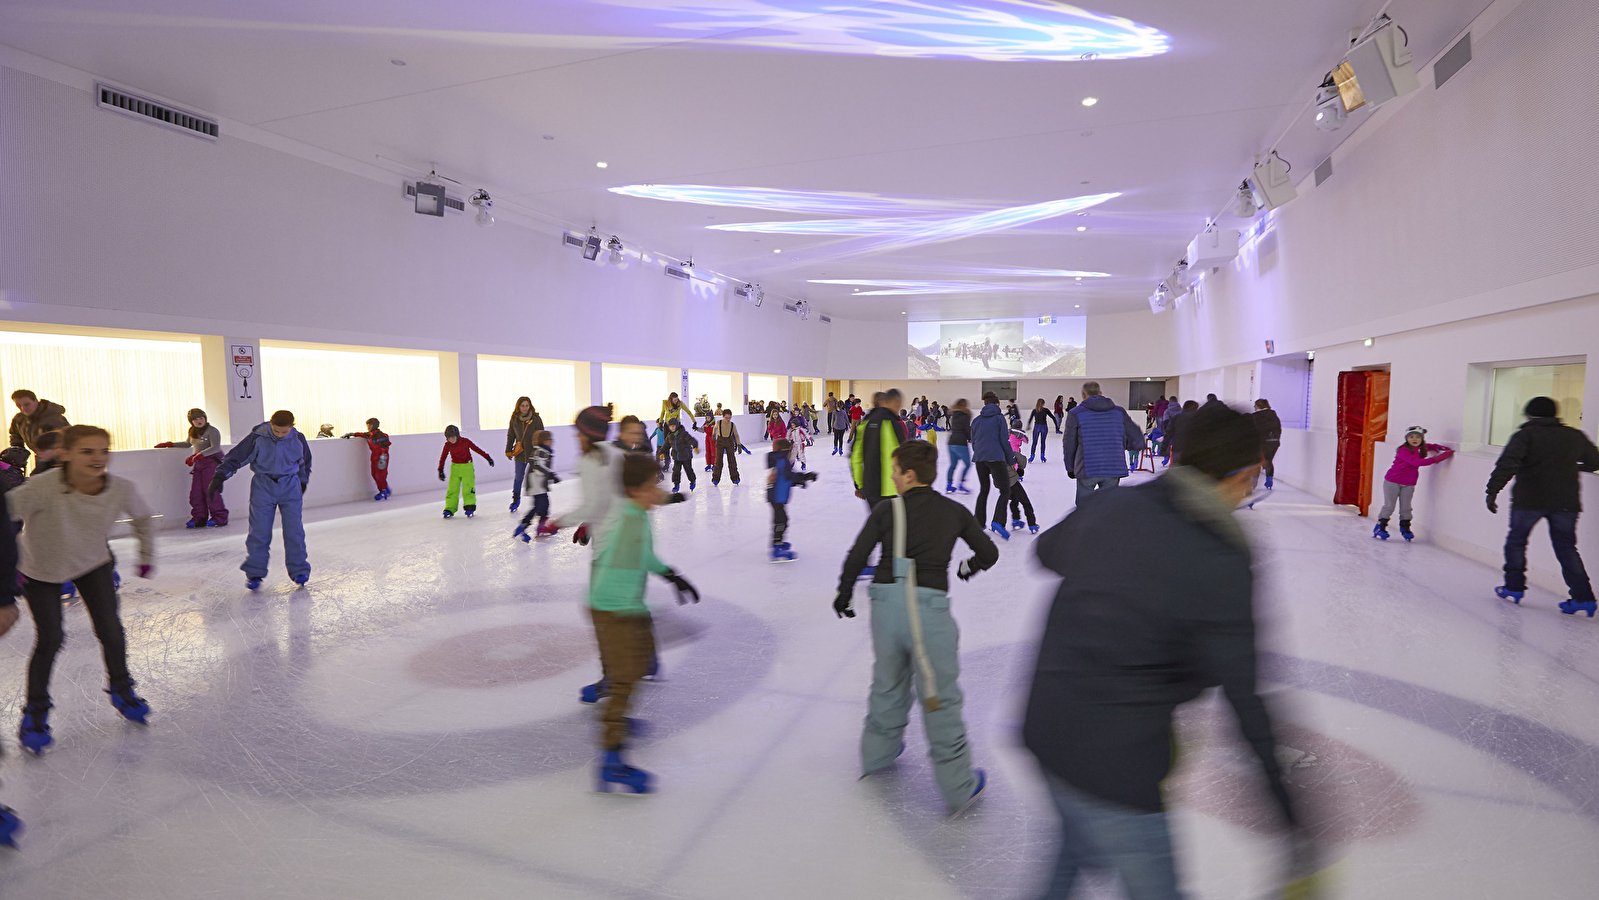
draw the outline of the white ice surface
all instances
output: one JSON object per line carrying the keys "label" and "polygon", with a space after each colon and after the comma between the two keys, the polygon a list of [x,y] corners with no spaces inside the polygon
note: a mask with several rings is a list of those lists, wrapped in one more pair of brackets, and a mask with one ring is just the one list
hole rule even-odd
{"label": "white ice surface", "polygon": [[[223,531],[165,533],[153,582],[129,581],[122,595],[133,671],[155,712],[148,729],[125,724],[104,700],[102,665],[83,610],[74,603],[54,680],[56,745],[42,758],[23,758],[13,736],[33,629],[27,617],[0,646],[1,798],[27,820],[21,851],[0,851],[0,898],[832,898],[1017,898],[1030,896],[1053,856],[1053,816],[1030,756],[1017,745],[1018,708],[1052,581],[1030,560],[1027,534],[1003,544],[998,568],[954,589],[971,742],[991,777],[988,797],[960,821],[945,823],[916,722],[898,769],[858,782],[857,742],[871,662],[866,619],[836,620],[830,608],[840,562],[865,513],[849,490],[847,464],[819,441],[810,458],[821,478],[790,505],[795,564],[767,564],[762,449],[746,457],[743,485],[700,483],[690,503],[656,513],[657,552],[700,586],[703,604],[679,609],[655,580],[666,683],[644,686],[639,713],[655,727],[632,757],[659,778],[659,794],[630,801],[591,793],[593,709],[577,703],[577,689],[598,673],[582,603],[589,553],[561,537],[528,546],[512,540],[506,493],[482,494],[478,518],[443,521],[433,494],[316,511],[308,528],[313,574],[308,591],[292,590],[275,543],[272,575],[259,595],[243,589],[243,517]],[[1341,896],[1364,898],[1594,897],[1599,813],[1599,623],[1560,616],[1554,596],[1534,590],[1520,609],[1492,599],[1498,573],[1428,545],[1370,540],[1370,522],[1285,487],[1243,516],[1257,544],[1266,683],[1282,716],[1282,743],[1311,758],[1293,777],[1331,808],[1329,858]],[[1260,807],[1248,760],[1227,739],[1229,715],[1199,703],[1173,805],[1184,877],[1195,898],[1261,897],[1272,876],[1272,841],[1244,826]],[[1045,528],[1068,511],[1072,489],[1056,461],[1031,467],[1026,482]],[[556,487],[556,511],[576,505],[576,484]]]}

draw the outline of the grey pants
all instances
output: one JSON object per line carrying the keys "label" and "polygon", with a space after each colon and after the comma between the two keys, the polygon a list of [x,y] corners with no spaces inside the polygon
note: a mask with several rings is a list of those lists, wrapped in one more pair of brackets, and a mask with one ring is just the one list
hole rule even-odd
{"label": "grey pants", "polygon": [[[872,634],[875,657],[869,705],[861,740],[862,770],[868,775],[890,765],[900,753],[910,709],[921,693],[913,688],[913,679],[920,683],[921,675],[916,665],[908,616],[905,584],[870,584]],[[962,717],[963,696],[958,685],[958,628],[950,613],[948,595],[943,591],[918,587],[917,598],[925,649],[932,668],[940,710],[922,713],[937,785],[949,809],[957,809],[970,799],[977,786]]]}
{"label": "grey pants", "polygon": [[1412,499],[1415,489],[1415,485],[1401,485],[1394,482],[1385,480],[1383,486],[1384,503],[1378,515],[1379,520],[1386,520],[1390,518],[1397,502],[1399,513],[1400,521],[1409,522],[1412,518]]}

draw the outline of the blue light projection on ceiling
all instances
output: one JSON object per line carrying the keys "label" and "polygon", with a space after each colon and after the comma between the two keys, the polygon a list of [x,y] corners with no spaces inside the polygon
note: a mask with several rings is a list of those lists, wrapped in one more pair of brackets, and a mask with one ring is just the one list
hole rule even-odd
{"label": "blue light projection on ceiling", "polygon": [[[1023,283],[859,279],[813,279],[808,282],[814,284],[849,285],[873,288],[873,290],[857,290],[851,296],[873,296],[1017,292],[1034,292],[1058,290],[1061,286],[1057,284]],[[1085,273],[1098,277],[1109,277],[1101,273]]]}
{"label": "blue light projection on ceiling", "polygon": [[897,236],[924,243],[951,239],[1005,229],[1082,210],[1118,197],[1120,193],[1106,193],[946,217],[925,216],[894,218],[871,218],[832,220],[801,220],[770,222],[718,224],[705,227],[712,230],[756,233],[866,236],[878,235]]}
{"label": "blue light projection on ceiling", "polygon": [[966,202],[916,198],[888,197],[872,193],[846,192],[796,191],[765,188],[730,186],[640,184],[609,188],[610,192],[635,197],[693,204],[802,213],[872,215],[900,213],[950,213],[985,209],[984,205]]}
{"label": "blue light projection on ceiling", "polygon": [[1158,29],[1117,16],[1090,11],[1053,0],[882,0],[872,3],[848,3],[835,0],[703,0],[673,4],[661,0],[606,0],[607,4],[636,10],[623,30],[630,32],[662,30],[694,37],[696,44],[908,58],[946,58],[991,61],[1057,61],[1130,59],[1160,55],[1170,50],[1171,38]]}

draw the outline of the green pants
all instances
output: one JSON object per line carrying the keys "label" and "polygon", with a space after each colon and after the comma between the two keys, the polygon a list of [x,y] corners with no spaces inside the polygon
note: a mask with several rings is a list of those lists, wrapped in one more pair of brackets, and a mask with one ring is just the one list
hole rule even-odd
{"label": "green pants", "polygon": [[[891,764],[900,753],[910,709],[921,692],[913,689],[913,680],[919,684],[922,676],[916,664],[908,615],[905,584],[901,581],[891,585],[870,584],[871,626],[875,658],[869,704],[861,741],[863,773],[870,774]],[[950,612],[947,592],[927,588],[916,589],[924,647],[932,667],[940,710],[922,713],[937,785],[950,810],[956,809],[969,800],[977,786],[961,713],[963,697],[958,684],[958,628]]]}
{"label": "green pants", "polygon": [[474,513],[476,509],[475,480],[475,470],[472,462],[465,463],[452,463],[450,467],[445,509],[453,513],[457,510],[458,496],[464,503],[465,512]]}

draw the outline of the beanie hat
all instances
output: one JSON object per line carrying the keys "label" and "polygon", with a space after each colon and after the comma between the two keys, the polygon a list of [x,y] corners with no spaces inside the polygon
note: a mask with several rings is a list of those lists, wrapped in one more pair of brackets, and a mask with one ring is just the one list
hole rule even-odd
{"label": "beanie hat", "polygon": [[600,406],[590,406],[580,411],[576,418],[575,423],[580,433],[596,441],[601,441],[606,438],[612,416],[608,408]]}
{"label": "beanie hat", "polygon": [[186,420],[191,422],[196,418],[206,417],[205,413],[202,409],[196,408],[192,408],[187,412]]}
{"label": "beanie hat", "polygon": [[459,437],[460,432],[457,426],[452,424],[446,427],[444,433],[447,438],[452,437]]}
{"label": "beanie hat", "polygon": [[1405,432],[1403,438],[1407,440],[1410,435],[1415,434],[1421,436],[1424,440],[1428,430],[1418,425],[1410,426]]}
{"label": "beanie hat", "polygon": [[1555,400],[1545,396],[1539,396],[1530,400],[1525,407],[1525,415],[1531,418],[1546,418],[1558,416],[1558,408]]}

